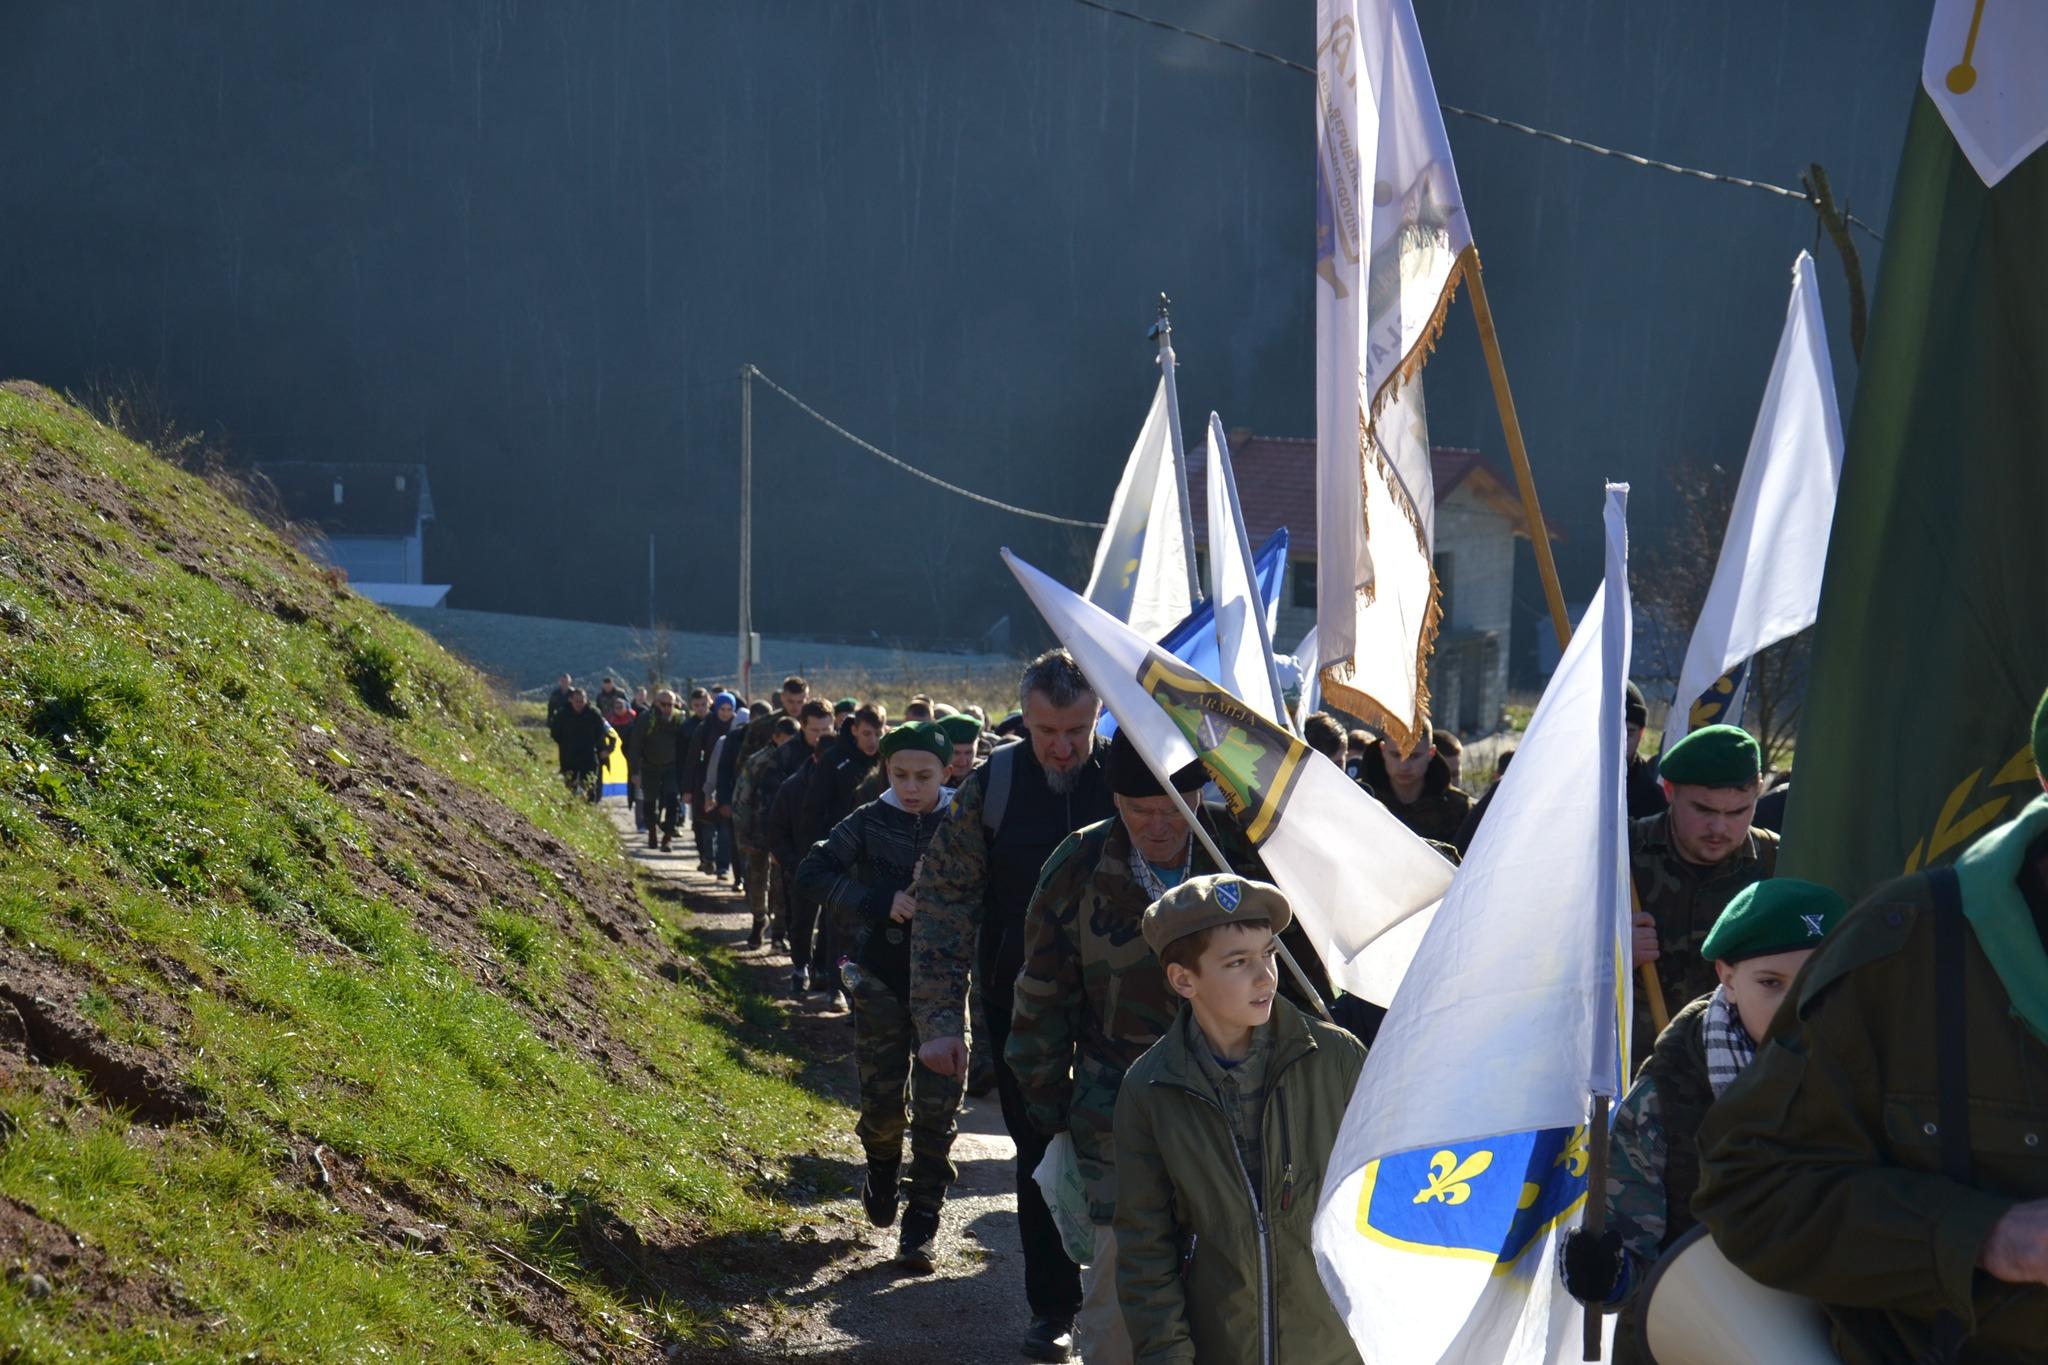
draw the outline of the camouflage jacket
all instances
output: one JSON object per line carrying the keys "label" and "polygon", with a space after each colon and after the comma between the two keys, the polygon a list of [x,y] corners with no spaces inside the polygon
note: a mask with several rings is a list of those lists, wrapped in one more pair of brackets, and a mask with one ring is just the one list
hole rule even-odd
{"label": "camouflage jacket", "polygon": [[766,812],[763,795],[771,799],[778,784],[770,774],[775,769],[779,776],[783,761],[778,745],[760,749],[740,762],[735,785],[733,806],[734,836],[741,849],[765,848],[766,842],[763,820]]}
{"label": "camouflage jacket", "polygon": [[[1674,844],[1668,812],[1631,823],[1629,830],[1632,880],[1640,908],[1656,920],[1660,954],[1656,967],[1666,1006],[1674,1014],[1719,984],[1711,964],[1699,952],[1717,917],[1739,890],[1774,874],[1778,837],[1766,831],[1752,829],[1746,841],[1721,863],[1701,868],[1682,860]],[[1631,1055],[1639,1064],[1649,1057],[1658,1036],[1645,991],[1636,990]]]}
{"label": "camouflage jacket", "polygon": [[[1025,963],[1014,989],[1014,1008],[1004,1057],[1017,1077],[1033,1126],[1043,1133],[1070,1131],[1095,1222],[1107,1224],[1115,1213],[1113,1126],[1117,1095],[1125,1070],[1172,1026],[1181,1005],[1139,929],[1151,897],[1130,870],[1131,841],[1120,819],[1111,818],[1070,834],[1046,863],[1025,917]],[[1198,816],[1232,866],[1243,875],[1264,879],[1268,874],[1230,817],[1205,807]],[[1197,843],[1189,875],[1201,875],[1218,870]]]}
{"label": "camouflage jacket", "polygon": [[1698,1130],[1714,1097],[1708,1080],[1704,1029],[1710,994],[1692,1002],[1670,1022],[1638,1077],[1613,1113],[1606,1194],[1608,1227],[1619,1233],[1626,1266],[1619,1305],[1624,1317],[1614,1337],[1616,1365],[1647,1361],[1636,1325],[1639,1291],[1662,1252],[1694,1224],[1689,1202],[1698,1182]]}

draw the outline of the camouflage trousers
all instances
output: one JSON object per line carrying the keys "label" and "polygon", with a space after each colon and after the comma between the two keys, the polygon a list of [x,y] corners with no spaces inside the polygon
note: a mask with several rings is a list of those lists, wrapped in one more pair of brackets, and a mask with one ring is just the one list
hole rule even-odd
{"label": "camouflage trousers", "polygon": [[766,927],[772,915],[774,935],[780,936],[785,930],[779,897],[771,897],[769,885],[771,857],[766,849],[742,848],[740,852],[743,870],[745,899],[754,929],[758,931]]}
{"label": "camouflage trousers", "polygon": [[860,1116],[855,1128],[870,1165],[884,1168],[901,1163],[904,1134],[908,1129],[911,1158],[903,1186],[908,1207],[937,1212],[957,1172],[949,1159],[963,1090],[962,1079],[943,1077],[917,1060],[918,1036],[908,1008],[886,984],[866,975],[850,991],[855,1024],[855,1054],[860,1086]]}

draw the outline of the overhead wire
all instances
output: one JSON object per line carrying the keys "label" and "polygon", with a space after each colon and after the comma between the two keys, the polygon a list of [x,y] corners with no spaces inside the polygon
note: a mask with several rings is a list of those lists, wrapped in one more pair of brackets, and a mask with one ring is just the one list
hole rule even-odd
{"label": "overhead wire", "polygon": [[[1708,182],[1761,191],[1818,207],[1815,198],[1806,192],[1750,178],[1698,169],[1601,145],[1597,143],[1439,101],[1444,112],[1626,163]],[[1207,33],[1096,0],[1072,0],[1078,5],[1218,46],[1313,77],[1316,69],[1303,63],[1217,35]],[[1845,220],[1881,244],[1882,234],[1867,222],[1849,213]]]}
{"label": "overhead wire", "polygon": [[1020,516],[1074,528],[1101,530],[1106,523],[1060,516],[1008,503],[968,489],[927,472],[863,439],[821,413],[764,373],[759,367],[749,364],[745,368],[751,375],[815,421],[865,452],[905,472],[954,494],[991,508]]}

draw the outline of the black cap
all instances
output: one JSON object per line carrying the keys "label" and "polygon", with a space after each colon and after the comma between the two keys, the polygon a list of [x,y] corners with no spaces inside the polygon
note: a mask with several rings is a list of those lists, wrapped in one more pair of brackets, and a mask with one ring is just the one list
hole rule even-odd
{"label": "black cap", "polygon": [[[1160,796],[1166,794],[1135,746],[1121,728],[1112,739],[1107,758],[1107,774],[1111,792],[1116,795],[1137,798]],[[1202,763],[1197,759],[1171,775],[1174,788],[1182,793],[1197,792],[1208,782],[1208,774]]]}
{"label": "black cap", "polygon": [[1625,715],[1625,724],[1635,726],[1647,726],[1647,706],[1642,692],[1633,681],[1627,681],[1626,686]]}

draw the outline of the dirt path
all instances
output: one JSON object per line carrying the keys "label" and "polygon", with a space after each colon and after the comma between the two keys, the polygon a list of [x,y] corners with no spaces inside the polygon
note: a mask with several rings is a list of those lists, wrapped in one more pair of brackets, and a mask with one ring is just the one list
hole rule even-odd
{"label": "dirt path", "polygon": [[[886,1362],[890,1365],[975,1365],[1022,1360],[1018,1345],[1027,1327],[1013,1183],[1014,1145],[1006,1134],[994,1095],[965,1101],[952,1157],[960,1175],[949,1196],[938,1241],[937,1272],[929,1276],[905,1276],[892,1264],[897,1232],[869,1227],[856,1196],[861,1160],[851,1130],[819,1135],[812,1154],[820,1198],[788,1240],[790,1280],[741,1315],[747,1331],[720,1360]],[[685,903],[693,926],[730,945],[742,956],[756,989],[786,1012],[797,1047],[821,1064],[806,1077],[850,1103],[855,1091],[851,1023],[812,995],[799,1005],[782,999],[791,965],[785,952],[744,949],[750,923],[743,898],[729,885],[697,872],[694,846],[684,832],[669,855],[648,850],[622,805],[608,801],[632,859]]]}

